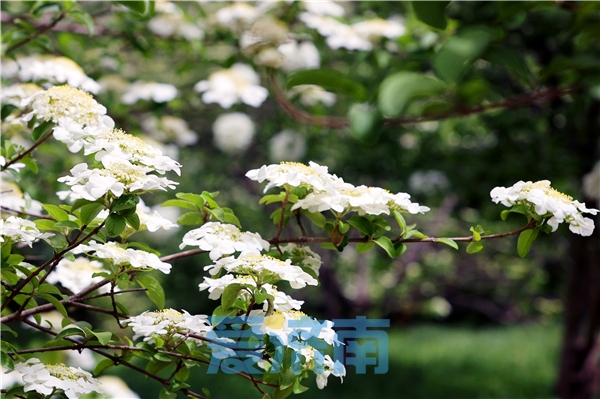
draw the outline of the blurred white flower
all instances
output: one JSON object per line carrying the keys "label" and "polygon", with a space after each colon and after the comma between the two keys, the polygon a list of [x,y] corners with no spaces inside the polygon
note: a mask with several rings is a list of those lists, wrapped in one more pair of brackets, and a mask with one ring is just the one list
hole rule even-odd
{"label": "blurred white flower", "polygon": [[261,15],[257,8],[247,3],[235,2],[218,10],[214,15],[219,24],[226,27],[230,27],[239,24],[249,24]]}
{"label": "blurred white flower", "polygon": [[294,40],[289,41],[289,42],[282,44],[278,47],[278,50],[284,57],[283,63],[281,69],[286,72],[290,72],[294,70],[320,68],[320,55],[318,50],[312,42],[306,41],[299,43]]}
{"label": "blurred white flower", "polygon": [[[24,211],[36,214],[42,214],[42,207],[39,201],[31,199],[28,193],[24,193],[20,190],[19,186],[5,178],[0,178],[0,192],[2,193],[0,197],[0,204],[5,207],[13,210]],[[0,210],[4,214],[5,210]]]}
{"label": "blurred white flower", "polygon": [[148,28],[157,35],[163,37],[181,37],[189,41],[194,40],[200,40],[204,38],[204,31],[197,25],[189,21],[187,21],[182,13],[173,13],[171,14],[159,14],[152,18],[148,23]]}
{"label": "blurred white flower", "polygon": [[212,127],[216,147],[225,152],[233,155],[238,154],[246,150],[250,145],[254,136],[255,128],[254,124],[249,116],[243,113],[232,113],[220,115],[215,121]]}
{"label": "blurred white flower", "polygon": [[165,115],[161,116],[160,119],[153,115],[149,115],[141,121],[141,125],[145,132],[157,140],[164,142],[174,142],[180,146],[187,146],[195,144],[198,140],[198,137],[196,132],[190,129],[188,123],[184,120],[175,116]]}
{"label": "blurred white flower", "polygon": [[292,98],[299,95],[301,103],[306,106],[313,106],[320,102],[326,106],[331,106],[335,104],[337,98],[335,94],[327,91],[320,86],[316,85],[306,84],[304,85],[298,85],[291,88],[288,92],[288,96]]}
{"label": "blurred white flower", "polygon": [[343,7],[335,2],[334,1],[322,0],[314,1],[307,0],[301,2],[302,6],[306,9],[306,11],[312,14],[321,15],[328,15],[336,17],[342,17],[345,15],[345,11]]}
{"label": "blurred white flower", "polygon": [[[64,287],[68,289],[73,293],[77,293],[90,286],[102,280],[104,277],[92,277],[93,274],[106,271],[101,262],[80,257],[73,261],[63,258],[58,264],[53,272],[48,275],[47,282],[51,284],[59,283]],[[99,292],[107,292],[110,287],[106,285],[100,288]]]}
{"label": "blurred white flower", "polygon": [[102,384],[102,394],[106,396],[107,399],[141,399],[139,395],[130,389],[124,381],[118,377],[114,376],[109,376],[107,375],[98,377],[98,381]]}
{"label": "blurred white flower", "polygon": [[303,22],[310,28],[316,29],[322,36],[326,37],[326,42],[330,48],[335,50],[341,48],[345,48],[349,50],[361,50],[368,51],[373,48],[372,43],[358,34],[352,27],[341,22],[329,16],[323,15],[318,15],[304,12],[300,14],[299,19]]}
{"label": "blurred white flower", "polygon": [[250,66],[240,63],[236,63],[231,68],[220,70],[211,74],[207,80],[199,81],[194,87],[195,91],[202,93],[202,101],[207,104],[212,103],[217,103],[223,108],[229,108],[234,104],[240,102],[250,105],[254,107],[259,107],[266,99],[268,95],[268,90],[260,85],[260,77]]}
{"label": "blurred white flower", "polygon": [[49,233],[41,233],[34,222],[14,216],[10,216],[5,220],[0,218],[0,242],[4,242],[9,241],[14,243],[21,242],[25,242],[30,248],[35,241],[53,236],[55,234]]}
{"label": "blurred white flower", "polygon": [[583,176],[582,189],[584,194],[591,199],[595,199],[600,207],[600,161],[598,161],[590,172]]}
{"label": "blurred white flower", "polygon": [[360,36],[365,39],[373,41],[380,39],[381,37],[385,37],[389,39],[395,39],[403,35],[406,30],[404,24],[397,20],[387,20],[380,18],[375,18],[373,19],[367,20],[355,23],[351,25],[353,30]]}
{"label": "blurred white flower", "polygon": [[303,136],[291,130],[286,129],[276,134],[270,140],[269,155],[271,162],[294,161],[298,161],[302,159],[306,153],[306,142]]}
{"label": "blurred white flower", "polygon": [[0,93],[0,101],[3,105],[6,104],[10,104],[20,108],[22,100],[31,96],[38,92],[45,90],[36,84],[30,83],[18,83],[12,85],[3,87]]}
{"label": "blurred white flower", "polygon": [[253,59],[256,65],[265,66],[271,68],[280,68],[284,61],[284,57],[279,51],[272,47],[266,47],[258,52]]}
{"label": "blurred white flower", "polygon": [[420,170],[412,173],[409,178],[409,182],[408,182],[411,192],[420,193],[431,195],[437,192],[443,192],[448,188],[450,184],[446,175],[442,172],[434,170]]}
{"label": "blurred white flower", "polygon": [[153,82],[137,81],[130,84],[120,100],[125,104],[133,104],[140,100],[151,100],[157,103],[164,103],[172,100],[177,96],[178,92],[175,86],[168,84],[159,83]]}
{"label": "blurred white flower", "polygon": [[57,57],[48,55],[41,56],[37,54],[12,60],[2,61],[2,76],[6,78],[16,78],[23,82],[39,82],[47,88],[55,84],[67,84],[75,88],[81,88],[86,91],[95,94],[100,91],[100,85],[85,74],[82,68],[70,59],[62,56]]}

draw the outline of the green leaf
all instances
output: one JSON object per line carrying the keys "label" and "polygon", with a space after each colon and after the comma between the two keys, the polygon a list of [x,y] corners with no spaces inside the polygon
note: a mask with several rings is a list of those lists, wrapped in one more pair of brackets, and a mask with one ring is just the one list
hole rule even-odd
{"label": "green leaf", "polygon": [[107,217],[105,226],[108,236],[114,237],[120,235],[126,226],[126,221],[123,216],[116,214],[112,213]]}
{"label": "green leaf", "polygon": [[201,214],[196,211],[197,212],[188,212],[182,215],[178,218],[177,223],[181,225],[198,225],[203,223],[203,219]]}
{"label": "green leaf", "polygon": [[137,213],[134,212],[124,217],[127,223],[127,224],[137,231],[140,227],[140,219]]}
{"label": "green leaf", "polygon": [[81,226],[76,222],[69,220],[63,220],[65,221],[55,222],[54,227],[58,229],[62,229],[75,230],[80,229]]}
{"label": "green leaf", "polygon": [[507,210],[503,210],[501,213],[501,217],[503,221],[505,221],[510,213],[518,213],[526,215],[528,214],[527,208],[523,205],[517,205],[512,207],[512,208]]}
{"label": "green leaf", "polygon": [[36,161],[32,158],[31,154],[28,154],[28,155],[21,159],[20,162],[24,163],[35,175],[39,172],[39,169]]}
{"label": "green leaf", "polygon": [[89,13],[79,10],[73,10],[69,13],[69,17],[70,16],[85,26],[88,31],[90,37],[93,36],[94,32],[94,23],[93,19]]}
{"label": "green leaf", "polygon": [[354,216],[345,222],[355,228],[364,236],[371,236],[374,232],[373,225],[371,221],[365,217],[361,216]]}
{"label": "green leaf", "polygon": [[416,99],[436,97],[444,93],[447,87],[445,83],[433,78],[420,73],[401,71],[393,74],[389,76],[381,83],[378,98],[378,105],[381,112],[385,117],[392,117],[400,115],[407,109],[409,104]]}
{"label": "green leaf", "polygon": [[371,250],[375,245],[375,243],[374,242],[370,242],[364,243],[360,242],[362,243],[357,243],[356,250],[357,253],[359,254],[367,252]]}
{"label": "green leaf", "polygon": [[[202,195],[200,195],[192,193],[178,193],[177,192],[176,197],[190,202],[195,205],[200,209],[204,207],[207,201],[206,200]],[[219,206],[215,203],[214,202],[214,207],[215,207]],[[212,205],[210,206],[213,207]]]}
{"label": "green leaf", "polygon": [[479,232],[477,231],[472,227],[470,227],[470,230],[473,234],[473,240],[475,241],[479,241],[481,240],[481,236]]}
{"label": "green leaf", "polygon": [[374,239],[374,242],[379,246],[385,250],[389,257],[394,258],[395,254],[395,249],[393,244],[389,238],[385,236],[381,236]]}
{"label": "green leaf", "polygon": [[46,300],[54,305],[55,308],[60,312],[63,317],[68,318],[68,314],[65,307],[64,306],[57,298],[50,294],[44,293],[38,293],[38,296]]}
{"label": "green leaf", "polygon": [[396,247],[395,252],[395,257],[397,257],[401,256],[406,252],[407,248],[408,247],[404,244],[402,243],[398,243],[394,246]]}
{"label": "green leaf", "polygon": [[0,353],[0,363],[2,366],[4,370],[12,370],[14,369],[14,365],[13,361],[9,355],[3,351],[1,352]]}
{"label": "green leaf", "polygon": [[115,364],[113,360],[109,359],[104,359],[99,362],[95,368],[93,373],[96,377],[106,370],[114,366],[115,366]]}
{"label": "green leaf", "polygon": [[184,200],[179,200],[171,199],[173,200],[168,200],[164,202],[161,206],[163,207],[167,207],[171,206],[178,207],[195,211],[199,210],[198,209],[198,207],[192,203],[189,202]]}
{"label": "green leaf", "polygon": [[231,209],[227,208],[222,208],[224,212],[224,222],[232,224],[238,227],[239,228],[241,228],[241,224],[239,220],[235,215]]}
{"label": "green leaf", "polygon": [[463,30],[448,38],[433,58],[432,65],[435,74],[443,80],[449,83],[456,83],[464,70],[470,66],[486,49],[492,38],[492,35],[489,29],[482,27],[471,27]]}
{"label": "green leaf", "polygon": [[368,96],[368,92],[365,86],[358,82],[337,71],[329,69],[311,69],[307,70],[297,71],[289,74],[286,84],[288,90],[295,86],[309,84],[321,86],[326,90],[347,95],[358,102],[363,102],[367,100]]}
{"label": "green leaf", "polygon": [[71,212],[73,212],[78,209],[87,204],[94,204],[92,203],[102,204],[102,200],[91,201],[84,199],[77,199],[71,206]]}
{"label": "green leaf", "polygon": [[85,225],[89,225],[95,218],[104,208],[103,204],[97,203],[91,203],[81,206],[80,217],[80,221]]}
{"label": "green leaf", "polygon": [[129,209],[135,209],[140,200],[139,196],[135,195],[123,195],[116,199],[111,203],[110,207],[110,211],[114,213]]}
{"label": "green leaf", "polygon": [[236,316],[239,310],[235,308],[231,308],[227,310],[223,310],[223,309],[220,304],[218,307],[214,309],[212,315],[211,320],[211,324],[215,327],[219,324],[226,318],[232,316]]}
{"label": "green leaf", "polygon": [[539,232],[539,230],[535,229],[529,229],[520,233],[517,244],[517,250],[520,257],[523,258],[527,255],[531,248],[531,247]]}
{"label": "green leaf", "polygon": [[466,248],[467,253],[471,254],[476,253],[482,250],[483,248],[483,243],[480,241],[473,241],[469,243]]}
{"label": "green leaf", "polygon": [[18,109],[18,107],[14,105],[10,104],[5,104],[7,105],[3,105],[0,111],[0,118],[1,120],[5,120],[14,110]]}
{"label": "green leaf", "polygon": [[62,209],[55,205],[47,204],[42,204],[42,206],[48,213],[48,214],[56,220],[60,222],[61,221],[69,220],[69,217],[67,213]]}
{"label": "green leaf", "polygon": [[58,333],[54,340],[59,340],[69,336],[75,336],[73,335],[81,336],[85,337],[86,335],[83,329],[80,328],[76,326],[74,327],[69,327],[64,329]]}
{"label": "green leaf", "polygon": [[422,22],[434,28],[444,30],[447,26],[447,20],[445,12],[445,8],[451,2],[447,1],[411,1],[412,8],[417,18]]}
{"label": "green leaf", "polygon": [[246,286],[245,284],[233,283],[227,286],[223,291],[221,298],[221,306],[223,310],[227,310],[231,308],[237,299],[241,290]]}
{"label": "green leaf", "polygon": [[159,395],[158,399],[175,399],[177,398],[177,394],[175,392],[171,392],[167,390],[167,389],[163,387],[160,392]]}
{"label": "green leaf", "polygon": [[110,341],[112,337],[113,334],[111,332],[103,331],[92,331],[92,333],[102,345],[107,345]]}
{"label": "green leaf", "polygon": [[321,213],[314,212],[309,212],[305,210],[302,210],[302,214],[304,215],[310,220],[317,226],[321,228],[325,226],[326,221],[326,217]]}
{"label": "green leaf", "polygon": [[6,260],[6,264],[9,265],[17,265],[19,264],[25,259],[24,256],[17,254],[10,254]]}
{"label": "green leaf", "polygon": [[443,243],[457,250],[459,249],[458,245],[454,240],[447,238],[439,238],[435,241]]}
{"label": "green leaf", "polygon": [[126,7],[130,10],[138,14],[143,15],[150,11],[150,0],[115,0],[115,2],[122,5]]}
{"label": "green leaf", "polygon": [[259,200],[259,204],[270,204],[278,202],[283,202],[283,201],[285,197],[285,192],[282,192],[278,194],[269,194],[264,196]]}
{"label": "green leaf", "polygon": [[36,141],[41,137],[48,133],[55,126],[54,122],[50,121],[47,121],[43,122],[35,128],[34,129],[32,133],[32,138],[35,142]]}
{"label": "green leaf", "polygon": [[163,309],[165,305],[165,294],[163,289],[159,282],[153,277],[147,274],[140,274],[136,276],[136,280],[142,288],[147,288],[146,294],[152,302],[156,304],[159,309]]}
{"label": "green leaf", "polygon": [[507,69],[516,75],[524,81],[530,83],[534,78],[522,54],[516,49],[508,47],[491,46],[482,57],[485,60],[493,64],[501,66]]}
{"label": "green leaf", "polygon": [[44,283],[40,285],[36,290],[40,293],[45,293],[58,295],[62,295],[60,291],[56,286],[49,284]]}
{"label": "green leaf", "polygon": [[350,135],[364,143],[374,144],[378,139],[380,131],[382,119],[380,114],[377,109],[367,104],[354,104],[350,109],[348,113],[348,118],[350,126]]}

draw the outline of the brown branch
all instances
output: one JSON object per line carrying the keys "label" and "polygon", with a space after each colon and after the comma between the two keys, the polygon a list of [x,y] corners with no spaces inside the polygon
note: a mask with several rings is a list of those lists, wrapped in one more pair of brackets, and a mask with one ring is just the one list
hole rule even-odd
{"label": "brown branch", "polygon": [[[0,205],[0,209],[4,210],[4,211],[13,213],[18,214],[22,214],[27,216],[34,217],[40,219],[44,219],[53,220],[53,218],[49,216],[45,215],[40,215],[27,212]],[[4,191],[6,192],[13,191],[11,190],[7,190],[9,191]],[[5,192],[1,192],[0,194],[2,194]]]}
{"label": "brown branch", "polygon": [[164,262],[168,262],[172,260],[178,259],[195,255],[208,252],[200,249],[195,249],[193,250],[189,250],[178,253],[173,254],[164,256],[159,259]]}
{"label": "brown branch", "polygon": [[53,132],[53,130],[49,132],[43,137],[34,144],[27,150],[21,153],[15,158],[8,162],[0,169],[1,171],[5,171],[7,169],[13,164],[20,160],[26,156],[34,150],[51,136]]}
{"label": "brown branch", "polygon": [[[509,98],[499,102],[479,105],[472,107],[460,107],[447,111],[428,115],[416,116],[408,116],[392,118],[386,118],[383,125],[390,126],[396,126],[406,124],[440,120],[454,117],[458,117],[485,112],[498,109],[507,109],[528,106],[538,102],[547,101],[573,93],[581,89],[579,85],[573,85],[565,87],[548,89],[531,93],[527,93],[517,97]],[[349,126],[349,121],[347,118],[334,116],[322,116],[314,115],[299,108],[291,102],[283,91],[274,73],[272,71],[269,76],[270,85],[276,100],[282,109],[290,116],[299,122],[317,126],[332,128],[344,128]]]}
{"label": "brown branch", "polygon": [[[38,26],[39,30],[38,30],[25,39],[13,45],[6,50],[5,55],[24,45],[41,35],[55,27],[57,23],[63,19],[66,15],[64,11],[55,19],[48,24],[43,26]],[[2,16],[4,20],[4,12]]]}

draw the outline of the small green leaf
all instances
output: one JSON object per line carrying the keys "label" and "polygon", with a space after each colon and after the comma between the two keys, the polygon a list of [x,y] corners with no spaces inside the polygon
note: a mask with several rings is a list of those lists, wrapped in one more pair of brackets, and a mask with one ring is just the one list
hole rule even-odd
{"label": "small green leaf", "polygon": [[472,227],[471,226],[470,230],[473,234],[473,240],[475,241],[479,241],[481,240],[481,236],[479,232],[477,231]]}
{"label": "small green leaf", "polygon": [[[68,314],[65,307],[64,306],[58,299],[50,294],[44,293],[38,293],[38,296],[46,300],[54,305],[55,308],[60,312],[63,317],[68,318]],[[29,302],[33,302],[35,301],[31,301]]]}
{"label": "small green leaf", "polygon": [[97,203],[91,203],[81,206],[80,217],[81,222],[85,225],[89,225],[95,218],[104,208],[103,204]]}
{"label": "small green leaf", "polygon": [[93,19],[89,13],[79,10],[73,10],[69,13],[69,17],[70,16],[85,26],[88,31],[89,37],[93,36],[94,32],[94,23]]}
{"label": "small green leaf", "polygon": [[42,204],[42,206],[48,213],[48,214],[56,220],[60,222],[61,221],[69,220],[69,217],[67,213],[62,209],[55,205],[47,204]]}
{"label": "small green leaf", "polygon": [[201,214],[196,211],[197,212],[188,212],[182,215],[178,218],[177,223],[181,225],[198,225],[203,223],[203,219]]}
{"label": "small green leaf", "polygon": [[152,302],[156,304],[159,309],[163,309],[165,305],[165,294],[163,289],[159,282],[153,277],[147,274],[140,274],[136,276],[136,280],[142,288],[147,288],[146,294]]}
{"label": "small green leaf", "polygon": [[92,333],[102,345],[107,345],[110,341],[112,337],[112,333],[111,332],[103,331],[92,331]]}
{"label": "small green leaf", "polygon": [[304,215],[310,220],[317,226],[321,228],[325,226],[326,221],[326,217],[321,213],[315,212],[309,212],[305,210],[302,210],[302,214]]}
{"label": "small green leaf", "polygon": [[355,228],[364,236],[371,236],[374,231],[373,224],[370,220],[363,216],[358,216],[354,215],[351,219],[347,221],[348,224]]}
{"label": "small green leaf", "polygon": [[397,257],[401,256],[406,252],[407,248],[408,247],[404,244],[402,243],[398,243],[394,246],[396,247],[395,252],[395,257]]}
{"label": "small green leaf", "polygon": [[10,104],[5,104],[7,105],[3,105],[0,111],[0,118],[1,120],[5,120],[14,110],[18,109],[18,107],[14,105]]}
{"label": "small green leaf", "polygon": [[58,295],[62,295],[60,291],[56,286],[49,284],[44,283],[40,285],[37,289],[38,292]]}
{"label": "small green leaf", "polygon": [[364,102],[368,96],[368,92],[364,85],[356,81],[337,71],[328,69],[310,69],[294,72],[289,74],[286,86],[288,90],[295,86],[309,84],[321,86],[326,90],[339,93],[344,94],[349,96],[358,102]]}
{"label": "small green leaf", "polygon": [[107,217],[105,226],[108,236],[114,237],[120,235],[126,227],[126,221],[123,216],[116,214],[112,213]]}
{"label": "small green leaf", "polygon": [[116,199],[111,203],[110,207],[110,211],[114,213],[129,209],[136,208],[136,207],[140,200],[139,196],[135,195],[123,195]]}
{"label": "small green leaf", "polygon": [[21,162],[27,166],[34,174],[38,174],[39,170],[37,163],[31,156],[31,154],[28,154],[28,155],[21,159],[20,162]]}
{"label": "small green leaf", "polygon": [[83,329],[80,328],[76,326],[74,327],[70,327],[66,328],[59,332],[57,336],[53,339],[55,340],[59,340],[64,338],[65,337],[77,335],[77,336],[81,336],[85,337],[86,335]]}
{"label": "small green leaf", "polygon": [[356,247],[356,252],[359,254],[364,253],[369,251],[373,248],[375,244],[374,242],[370,242],[364,243],[360,242],[362,243],[358,243]]}
{"label": "small green leaf", "polygon": [[227,286],[223,291],[221,298],[221,305],[222,309],[226,310],[230,309],[237,299],[240,292],[247,285],[236,283],[232,283]]}
{"label": "small green leaf", "polygon": [[32,133],[32,139],[36,141],[40,138],[46,134],[51,130],[52,130],[55,125],[54,122],[50,121],[47,121],[43,122],[35,128],[34,129]]}
{"label": "small green leaf", "polygon": [[159,394],[159,398],[157,399],[176,399],[177,395],[175,392],[171,392],[167,390],[167,389],[163,387],[160,392]]}
{"label": "small green leaf", "polygon": [[350,134],[356,139],[366,143],[374,144],[378,139],[380,131],[382,119],[377,109],[367,104],[354,104],[350,109],[348,113],[348,117],[350,128]]}
{"label": "small green leaf", "polygon": [[466,248],[466,252],[470,254],[476,253],[482,250],[483,248],[483,243],[480,241],[473,241],[469,243]]}
{"label": "small green leaf", "polygon": [[445,12],[445,8],[451,2],[447,1],[411,1],[412,8],[417,18],[422,22],[434,28],[444,30],[447,26],[447,20]]}
{"label": "small green leaf", "polygon": [[14,365],[13,361],[10,356],[6,353],[4,352],[0,352],[0,363],[2,366],[4,370],[12,370],[14,369]]}
{"label": "small green leaf", "polygon": [[140,219],[137,213],[134,212],[124,217],[127,223],[127,224],[137,231],[140,227]]}
{"label": "small green leaf", "polygon": [[[188,201],[195,205],[200,209],[204,207],[207,201],[206,200],[202,195],[200,195],[192,193],[178,193],[177,192],[176,197],[186,201]],[[214,204],[215,208],[217,205],[215,202]],[[213,207],[212,204],[211,207]]]}
{"label": "small green leaf", "polygon": [[517,244],[517,250],[520,257],[523,258],[527,255],[531,248],[531,247],[539,232],[539,230],[535,229],[529,229],[520,233]]}
{"label": "small green leaf", "polygon": [[136,13],[142,15],[146,14],[150,9],[150,0],[115,0],[115,2],[124,6]]}
{"label": "small green leaf", "polygon": [[171,199],[173,200],[168,200],[164,202],[161,206],[164,207],[170,207],[170,206],[193,210],[193,211],[197,211],[198,207],[192,203],[189,202],[184,200],[179,200]]}
{"label": "small green leaf", "polygon": [[459,249],[458,245],[454,240],[447,238],[439,238],[435,241],[443,243],[457,250]]}
{"label": "small green leaf", "polygon": [[69,220],[62,220],[64,221],[56,222],[54,225],[55,228],[60,229],[76,230],[81,228],[79,227],[81,227],[77,222]]}
{"label": "small green leaf", "polygon": [[414,72],[400,71],[389,76],[381,83],[378,98],[378,105],[382,114],[387,117],[394,117],[400,115],[407,109],[409,104],[416,99],[427,98],[433,98],[444,93],[447,87],[445,83],[423,74]]}
{"label": "small green leaf", "polygon": [[115,364],[113,360],[109,359],[104,359],[99,362],[95,368],[93,373],[96,377],[106,370],[114,366],[115,366]]}
{"label": "small green leaf", "polygon": [[389,257],[393,258],[395,255],[396,251],[393,244],[389,238],[385,236],[381,236],[374,239],[374,242],[379,246],[385,250]]}

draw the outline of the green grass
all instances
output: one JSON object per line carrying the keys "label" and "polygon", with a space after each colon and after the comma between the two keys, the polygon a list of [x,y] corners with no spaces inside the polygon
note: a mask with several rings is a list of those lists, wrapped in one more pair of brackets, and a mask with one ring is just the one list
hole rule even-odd
{"label": "green grass", "polygon": [[[366,375],[355,375],[352,367],[342,385],[333,375],[329,379],[329,385],[323,391],[317,388],[313,378],[302,382],[311,389],[302,395],[291,395],[300,399],[359,399],[410,398],[414,399],[495,398],[551,398],[556,375],[561,329],[557,326],[532,326],[499,327],[475,330],[461,327],[420,326],[402,330],[389,330],[389,370],[386,374],[374,375],[368,366]],[[197,373],[189,381],[199,393],[202,386],[209,388],[212,399],[231,399],[262,398],[250,382],[237,377],[222,374],[208,375]],[[144,398],[156,398],[161,387],[141,378],[130,385]]]}

